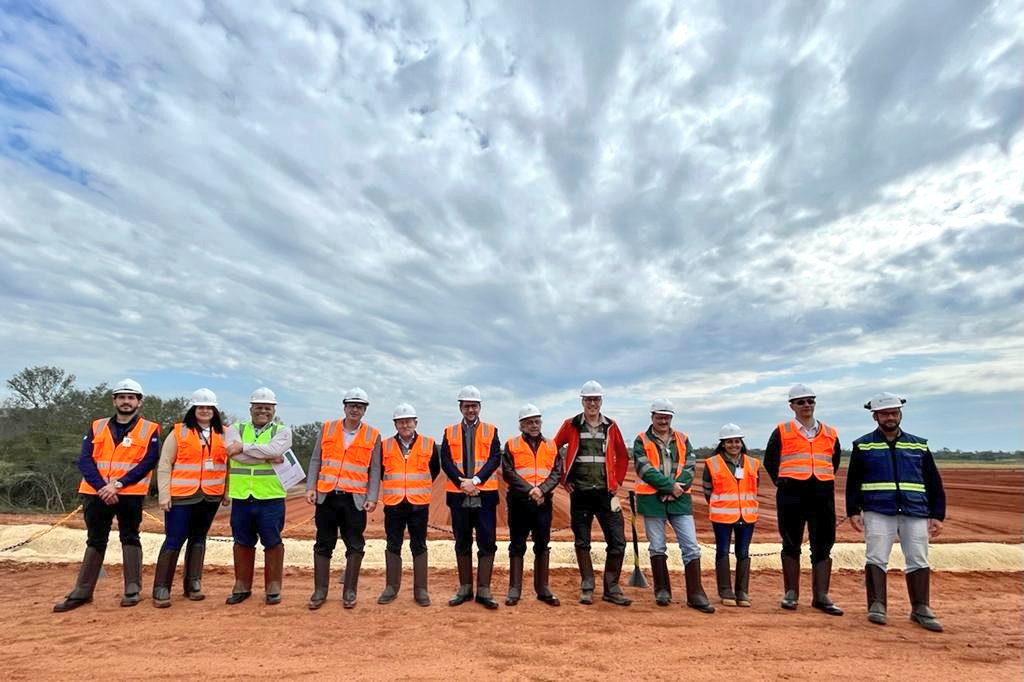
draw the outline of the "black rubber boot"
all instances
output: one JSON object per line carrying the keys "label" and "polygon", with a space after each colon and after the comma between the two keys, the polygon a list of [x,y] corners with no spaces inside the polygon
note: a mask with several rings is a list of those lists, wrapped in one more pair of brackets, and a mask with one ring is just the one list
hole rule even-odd
{"label": "black rubber boot", "polygon": [[593,595],[595,588],[595,577],[591,555],[589,549],[582,549],[576,548],[576,556],[581,578],[581,582],[579,603],[589,605],[593,603]]}
{"label": "black rubber boot", "polygon": [[782,555],[782,569],[784,584],[784,596],[780,604],[781,608],[789,610],[796,610],[798,606],[799,598],[800,566],[799,557],[791,557]]}
{"label": "black rubber boot", "polygon": [[520,556],[510,556],[509,581],[509,586],[505,602],[505,606],[514,606],[520,601],[522,594],[522,584],[524,568],[524,557]]}
{"label": "black rubber boot", "polygon": [[868,610],[867,619],[873,623],[883,625],[887,624],[887,574],[885,568],[872,564],[865,564],[865,582]]}
{"label": "black rubber boot", "polygon": [[920,625],[925,629],[934,632],[942,632],[943,628],[930,608],[930,568],[922,568],[906,574],[908,593],[912,608],[910,620]]}
{"label": "black rubber boot", "polygon": [[186,546],[184,562],[184,594],[189,600],[198,601],[205,599],[201,586],[205,556],[205,539],[201,542],[189,540]]}
{"label": "black rubber boot", "polygon": [[560,606],[560,600],[551,592],[549,584],[550,550],[546,550],[535,554],[534,567],[534,587],[537,599],[546,603],[551,606]]}
{"label": "black rubber boot", "polygon": [[457,591],[453,597],[449,599],[448,606],[458,606],[474,598],[472,581],[473,575],[472,554],[457,555],[457,563],[459,582],[459,586]]}
{"label": "black rubber boot", "polygon": [[749,595],[750,557],[743,559],[737,559],[736,565],[735,586],[735,590],[737,606],[742,607],[750,607],[751,603]]}
{"label": "black rubber boot", "polygon": [[308,606],[309,610],[316,610],[322,607],[326,600],[329,592],[331,557],[314,554],[314,591],[309,599]]}
{"label": "black rubber boot", "polygon": [[825,559],[815,563],[812,567],[812,607],[822,611],[829,615],[836,616],[843,616],[843,611],[831,601],[828,594],[829,590],[832,563],[831,559]]}
{"label": "black rubber boot", "polygon": [[413,557],[413,589],[414,601],[421,606],[430,606],[431,602],[428,590],[428,554],[426,551],[421,554]]}
{"label": "black rubber boot", "polygon": [[482,556],[478,555],[477,588],[475,601],[489,609],[497,609],[498,605],[497,601],[493,599],[490,586],[493,568],[494,559],[494,555]]}
{"label": "black rubber boot", "polygon": [[624,594],[619,583],[624,555],[619,554],[617,555],[606,555],[606,559],[603,576],[603,589],[602,600],[621,606],[630,606],[633,601]]}
{"label": "black rubber boot", "polygon": [[124,592],[119,606],[130,607],[137,605],[141,600],[142,547],[135,545],[122,545],[122,550],[124,585]]}
{"label": "black rubber boot", "polygon": [[400,588],[402,571],[402,559],[400,555],[385,550],[386,586],[378,598],[377,604],[389,604],[395,600],[399,592]]}
{"label": "black rubber boot", "polygon": [[264,570],[265,604],[274,605],[281,603],[284,563],[284,542],[264,551]]}
{"label": "black rubber boot", "polygon": [[233,560],[235,581],[231,595],[226,599],[225,603],[231,605],[239,604],[251,596],[252,586],[255,568],[255,547],[247,547],[234,543],[233,548]]}
{"label": "black rubber boot", "polygon": [[716,558],[715,566],[717,587],[719,596],[722,604],[728,606],[737,606],[737,596],[733,589],[729,556],[720,558]]}
{"label": "black rubber boot", "polygon": [[701,584],[701,570],[700,559],[698,558],[690,561],[685,564],[684,569],[687,598],[687,606],[705,613],[715,613],[715,608],[711,604]]}
{"label": "black rubber boot", "polygon": [[154,606],[158,608],[168,608],[171,604],[170,597],[177,563],[180,553],[180,549],[165,550],[159,554],[155,572],[153,591],[153,598]]}
{"label": "black rubber boot", "polygon": [[363,553],[353,553],[346,557],[346,566],[344,576],[343,599],[343,608],[350,609],[356,605],[359,574],[360,570]]}
{"label": "black rubber boot", "polygon": [[670,576],[667,561],[667,556],[664,555],[650,556],[652,579],[655,601],[658,606],[667,606],[672,602]]}
{"label": "black rubber boot", "polygon": [[87,546],[80,568],[75,587],[62,601],[54,605],[53,611],[59,613],[66,612],[77,608],[92,601],[96,583],[102,568],[104,553]]}

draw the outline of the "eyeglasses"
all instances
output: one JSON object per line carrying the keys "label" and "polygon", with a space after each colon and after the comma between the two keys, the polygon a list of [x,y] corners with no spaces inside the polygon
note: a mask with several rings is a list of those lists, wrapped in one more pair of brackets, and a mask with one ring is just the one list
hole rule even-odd
{"label": "eyeglasses", "polygon": [[585,403],[599,403],[603,400],[602,399],[601,397],[585,397],[581,400]]}
{"label": "eyeglasses", "polygon": [[816,402],[814,398],[803,398],[801,399],[796,399],[790,402],[798,406],[812,405]]}

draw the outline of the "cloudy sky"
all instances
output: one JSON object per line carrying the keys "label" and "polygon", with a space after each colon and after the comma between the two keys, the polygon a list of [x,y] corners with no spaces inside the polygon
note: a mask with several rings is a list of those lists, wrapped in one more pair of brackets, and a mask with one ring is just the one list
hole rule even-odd
{"label": "cloudy sky", "polygon": [[159,1],[15,2],[0,4],[0,369],[4,377],[37,363],[63,366],[88,385],[132,375],[152,393],[170,396],[208,385],[230,412],[241,413],[250,390],[263,383],[277,390],[286,422],[336,418],[343,389],[358,384],[372,396],[367,421],[386,427],[394,404],[407,399],[420,409],[422,431],[434,433],[457,417],[456,391],[471,382],[484,392],[484,416],[508,434],[522,402],[543,408],[549,434],[578,407],[578,386],[594,377],[606,386],[605,410],[631,434],[645,426],[650,399],[667,395],[695,445],[712,444],[722,422],[739,422],[758,446],[787,414],[786,390],[799,380],[818,390],[818,417],[839,427],[844,444],[873,425],[861,404],[879,389],[907,396],[904,426],[942,448],[1024,448],[1024,2],[962,0],[850,2],[511,2]]}

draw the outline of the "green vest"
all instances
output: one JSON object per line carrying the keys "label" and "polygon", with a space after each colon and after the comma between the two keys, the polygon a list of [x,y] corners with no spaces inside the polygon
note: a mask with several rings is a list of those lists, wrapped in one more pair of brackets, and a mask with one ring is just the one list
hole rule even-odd
{"label": "green vest", "polygon": [[[251,497],[262,500],[273,499],[282,499],[286,497],[286,493],[269,461],[257,464],[243,464],[230,460],[228,496],[232,499],[247,499]],[[251,422],[235,424],[243,444],[265,444],[270,442],[279,428],[275,422],[258,436]]]}

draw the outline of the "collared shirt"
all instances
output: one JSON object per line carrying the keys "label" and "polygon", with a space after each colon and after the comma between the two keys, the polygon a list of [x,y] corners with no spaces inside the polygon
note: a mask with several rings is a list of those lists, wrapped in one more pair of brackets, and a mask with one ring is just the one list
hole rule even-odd
{"label": "collared shirt", "polygon": [[[462,469],[467,475],[474,474],[476,470],[474,453],[476,429],[479,424],[479,418],[471,423],[464,419],[461,424],[462,428],[463,441],[462,452],[463,458]],[[478,485],[480,481],[478,477],[474,475],[473,478],[474,485]]]}
{"label": "collared shirt", "polygon": [[806,438],[809,440],[813,440],[817,435],[820,429],[820,422],[815,419],[811,428],[806,427],[798,420],[794,420],[798,427],[798,431]]}

